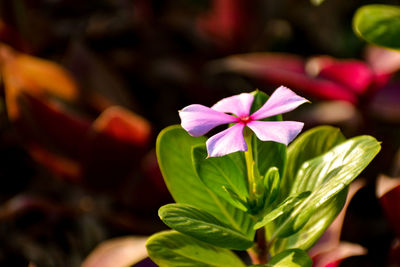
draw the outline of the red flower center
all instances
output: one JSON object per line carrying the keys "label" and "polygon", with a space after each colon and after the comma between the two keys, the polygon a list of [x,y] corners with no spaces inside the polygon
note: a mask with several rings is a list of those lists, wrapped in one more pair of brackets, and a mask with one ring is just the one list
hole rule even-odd
{"label": "red flower center", "polygon": [[242,123],[246,124],[251,121],[252,121],[252,120],[251,116],[247,116],[245,117],[241,117],[239,118],[239,122]]}

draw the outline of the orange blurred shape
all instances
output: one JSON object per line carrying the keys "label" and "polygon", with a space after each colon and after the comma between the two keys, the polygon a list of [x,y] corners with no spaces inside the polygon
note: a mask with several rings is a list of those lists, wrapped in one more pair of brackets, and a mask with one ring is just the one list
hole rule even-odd
{"label": "orange blurred shape", "polygon": [[109,135],[120,141],[122,141],[136,145],[143,146],[147,145],[150,139],[151,127],[148,121],[142,117],[122,107],[116,106],[112,106],[103,111],[98,118],[94,121],[92,126],[95,131],[104,133]]}
{"label": "orange blurred shape", "polygon": [[52,173],[64,179],[71,181],[76,182],[80,180],[82,175],[82,172],[80,164],[72,160],[62,156],[49,151],[40,146],[36,145],[29,145],[28,150],[33,159],[48,169],[52,171]]}
{"label": "orange blurred shape", "polygon": [[9,118],[13,120],[17,119],[19,115],[19,109],[17,99],[21,92],[25,92],[33,95],[40,96],[52,95],[68,101],[76,100],[79,94],[76,83],[65,69],[58,64],[17,52],[7,45],[0,43],[0,69],[5,87],[6,102]]}

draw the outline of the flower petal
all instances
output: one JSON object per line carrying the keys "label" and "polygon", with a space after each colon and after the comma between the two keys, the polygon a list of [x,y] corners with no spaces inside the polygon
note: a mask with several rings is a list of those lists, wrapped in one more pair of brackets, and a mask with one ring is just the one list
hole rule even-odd
{"label": "flower petal", "polygon": [[194,104],[186,107],[178,112],[181,119],[181,126],[191,135],[196,137],[201,136],[205,134],[212,129],[220,125],[234,122],[238,121],[236,117],[220,112],[199,104]]}
{"label": "flower petal", "polygon": [[304,123],[300,122],[292,121],[252,121],[246,124],[256,135],[260,140],[265,141],[273,141],[287,145],[300,133],[303,127]]}
{"label": "flower petal", "polygon": [[288,112],[296,108],[300,105],[309,101],[304,98],[299,96],[292,91],[288,87],[280,86],[270,97],[264,105],[258,110],[251,115],[252,119],[257,120],[262,119],[276,115]]}
{"label": "flower petal", "polygon": [[243,93],[241,94],[225,98],[216,103],[215,105],[211,107],[214,110],[227,113],[232,113],[239,117],[245,117],[249,116],[250,111],[253,101],[254,97],[252,94],[248,93]]}
{"label": "flower petal", "polygon": [[247,146],[243,136],[243,130],[245,126],[244,124],[238,123],[227,129],[215,135],[208,139],[206,143],[207,147],[208,155],[210,157],[216,157],[223,156],[227,154],[239,151],[247,151]]}

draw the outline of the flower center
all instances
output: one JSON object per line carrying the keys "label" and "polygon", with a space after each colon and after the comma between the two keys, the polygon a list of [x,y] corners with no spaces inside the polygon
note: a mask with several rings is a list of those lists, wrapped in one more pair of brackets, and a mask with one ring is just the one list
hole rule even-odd
{"label": "flower center", "polygon": [[252,119],[250,116],[245,116],[247,117],[242,117],[238,118],[240,119],[240,122],[245,124],[253,120]]}

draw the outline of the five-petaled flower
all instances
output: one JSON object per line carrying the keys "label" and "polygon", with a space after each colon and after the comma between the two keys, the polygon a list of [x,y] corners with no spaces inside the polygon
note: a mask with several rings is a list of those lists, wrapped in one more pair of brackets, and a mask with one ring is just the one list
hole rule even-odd
{"label": "five-petaled flower", "polygon": [[[208,139],[206,144],[209,157],[216,157],[239,151],[247,151],[247,145],[243,135],[243,131],[246,126],[251,129],[260,140],[265,141],[273,141],[287,145],[299,134],[303,127],[304,123],[293,121],[262,121],[262,119],[291,111],[309,100],[297,95],[288,88],[282,86],[275,90],[275,91],[261,108],[250,115],[250,110],[254,99],[254,95],[249,93],[244,93],[226,98],[222,99],[210,108],[202,105],[196,104],[190,105],[179,111],[182,127],[191,135],[196,137],[204,135],[212,129],[220,125],[225,124],[234,123],[232,126],[221,132],[214,135]],[[234,115],[226,114],[229,113]]]}

